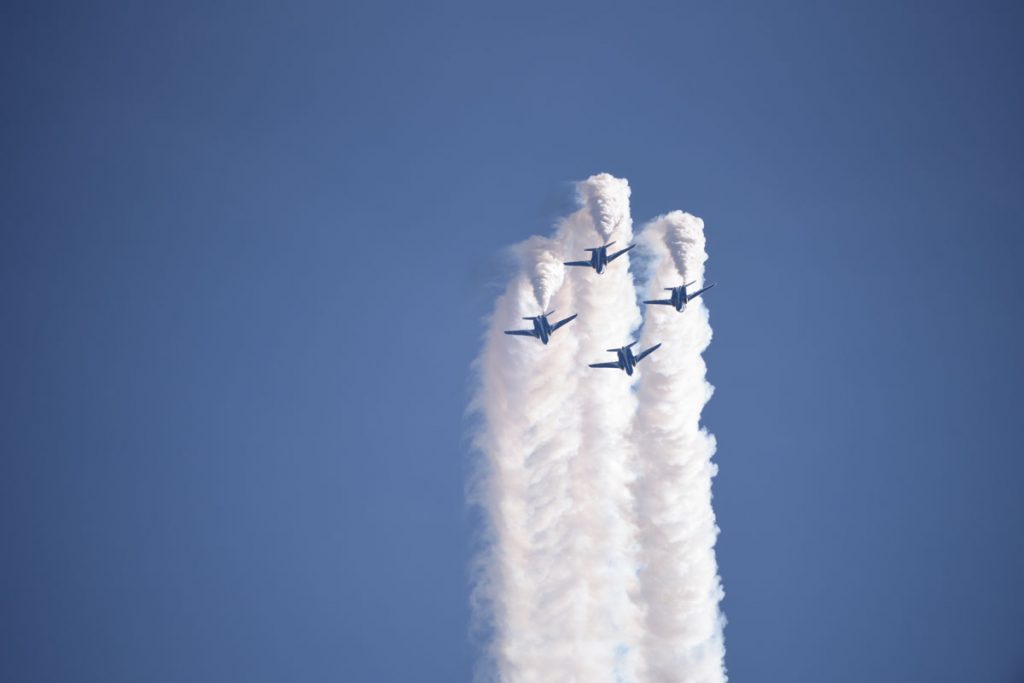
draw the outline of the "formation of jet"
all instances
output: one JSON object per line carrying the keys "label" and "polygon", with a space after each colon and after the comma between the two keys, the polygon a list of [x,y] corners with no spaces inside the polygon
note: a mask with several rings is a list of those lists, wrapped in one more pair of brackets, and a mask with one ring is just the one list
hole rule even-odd
{"label": "formation of jet", "polygon": [[505,334],[510,335],[531,336],[540,340],[543,344],[547,345],[551,336],[556,330],[570,322],[576,318],[578,314],[575,314],[558,322],[553,325],[548,321],[548,316],[553,315],[554,311],[536,316],[522,318],[525,320],[533,322],[533,329],[523,330],[515,330],[505,331]]}
{"label": "formation of jet", "polygon": [[584,249],[592,253],[589,261],[579,261],[565,262],[564,265],[571,266],[591,267],[599,274],[603,273],[605,268],[611,261],[624,254],[635,247],[635,245],[631,245],[610,255],[607,252],[608,247],[616,242],[613,241],[599,247]]}
{"label": "formation of jet", "polygon": [[616,353],[618,359],[613,362],[590,364],[591,368],[608,368],[624,370],[628,375],[632,375],[637,364],[644,358],[649,355],[660,347],[660,343],[653,346],[634,356],[631,347],[639,342],[634,342],[626,346],[615,349],[609,349],[606,351]]}
{"label": "formation of jet", "polygon": [[670,299],[654,300],[648,300],[643,302],[646,304],[670,305],[680,312],[686,308],[686,304],[711,288],[715,286],[715,282],[689,295],[686,288],[697,281],[693,281],[680,286],[665,288],[665,290],[672,292]]}
{"label": "formation of jet", "polygon": [[[504,331],[508,335],[537,337],[546,346],[555,331],[577,318],[577,313],[553,324],[547,318],[555,313],[551,311],[535,316],[525,317],[524,320],[532,322],[532,329]],[[616,354],[616,361],[590,364],[590,368],[606,368],[623,370],[631,377],[638,363],[660,347],[659,343],[635,355],[631,349],[639,342],[634,342],[626,346],[606,350]],[[566,266],[592,267],[598,274],[602,274],[610,262],[634,248],[632,244],[612,254],[608,254],[608,247],[614,244],[614,240],[599,247],[585,249],[592,254],[590,260],[565,262]],[[688,303],[713,287],[715,283],[710,284],[695,292],[689,294],[687,289],[697,281],[693,281],[679,286],[664,288],[671,293],[670,298],[643,301],[647,304],[672,306],[676,311],[684,311]]]}

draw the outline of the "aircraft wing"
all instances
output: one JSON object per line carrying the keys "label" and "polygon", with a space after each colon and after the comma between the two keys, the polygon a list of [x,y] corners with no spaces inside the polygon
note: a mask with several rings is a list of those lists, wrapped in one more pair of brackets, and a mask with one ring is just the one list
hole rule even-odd
{"label": "aircraft wing", "polygon": [[564,265],[569,266],[576,266],[591,267],[593,262],[589,261],[580,261],[564,262]]}
{"label": "aircraft wing", "polygon": [[671,299],[665,299],[661,300],[647,300],[642,303],[646,304],[672,305],[673,305]]}
{"label": "aircraft wing", "polygon": [[503,332],[508,335],[514,335],[525,336],[538,337],[537,333],[533,330],[512,330]]}
{"label": "aircraft wing", "polygon": [[711,284],[687,296],[687,302],[695,298],[704,292],[715,286],[715,284]]}
{"label": "aircraft wing", "polygon": [[635,358],[636,363],[638,363],[644,358],[659,348],[662,345],[659,343],[649,348],[638,355]]}
{"label": "aircraft wing", "polygon": [[605,363],[590,364],[589,367],[596,368],[604,368],[621,369],[618,362],[607,362]]}
{"label": "aircraft wing", "polygon": [[552,332],[556,330],[575,319],[579,314],[575,314],[571,316],[558,322],[550,328]]}
{"label": "aircraft wing", "polygon": [[610,255],[606,258],[609,262],[620,256],[625,253],[634,248],[637,245],[631,245]]}

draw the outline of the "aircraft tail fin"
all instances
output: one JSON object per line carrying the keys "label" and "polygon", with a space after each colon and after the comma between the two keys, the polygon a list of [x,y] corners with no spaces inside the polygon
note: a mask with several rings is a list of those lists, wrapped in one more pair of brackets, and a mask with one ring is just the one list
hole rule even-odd
{"label": "aircraft tail fin", "polygon": [[553,315],[555,311],[551,309],[551,311],[534,316],[523,317],[522,319],[529,321],[537,320],[543,317],[547,317]]}

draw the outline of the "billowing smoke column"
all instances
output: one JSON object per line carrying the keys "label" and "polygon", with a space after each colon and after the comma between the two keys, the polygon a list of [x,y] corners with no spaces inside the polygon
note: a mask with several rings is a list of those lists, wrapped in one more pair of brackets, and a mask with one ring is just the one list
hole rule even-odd
{"label": "billowing smoke column", "polygon": [[[471,500],[482,508],[487,526],[474,570],[474,616],[490,644],[478,680],[610,682],[723,680],[717,579],[712,548],[716,529],[710,507],[713,441],[697,427],[700,410],[710,394],[699,353],[711,338],[705,310],[695,304],[676,321],[660,320],[667,341],[686,338],[687,347],[661,349],[681,356],[648,382],[660,354],[651,355],[632,378],[620,371],[591,369],[587,364],[615,359],[605,350],[630,343],[641,321],[628,254],[619,257],[600,275],[590,268],[565,268],[562,261],[587,259],[585,249],[614,240],[621,249],[632,239],[628,183],[603,173],[577,184],[580,209],[559,223],[552,238],[533,237],[516,248],[521,267],[497,302],[476,367],[479,380],[472,407],[481,420],[473,441],[482,458],[470,488]],[[547,346],[530,337],[508,337],[503,331],[532,327],[524,318],[544,313],[555,308],[551,323],[578,312],[579,318],[555,332]],[[652,225],[653,269],[675,268],[664,238],[671,215]],[[678,400],[680,418],[653,428],[651,410]],[[658,397],[655,386],[671,385],[677,377],[689,386]],[[693,548],[659,547],[659,533]],[[693,319],[703,326],[692,340],[682,331]],[[689,267],[691,244],[682,237],[682,267]],[[699,363],[699,382],[674,367],[694,368]],[[708,588],[707,601],[699,604],[689,596]],[[704,608],[710,609],[712,631],[705,635]],[[694,524],[687,516],[697,511],[704,520]],[[699,267],[703,268],[703,238],[700,232]],[[678,468],[704,474],[681,477]],[[703,673],[718,670],[718,679]],[[691,552],[711,560],[692,559]]]}
{"label": "billowing smoke column", "polygon": [[[723,595],[714,552],[717,529],[711,502],[711,481],[718,468],[711,462],[716,440],[699,425],[700,413],[714,390],[705,380],[706,367],[701,355],[713,336],[702,297],[696,298],[680,313],[670,306],[648,306],[641,344],[661,342],[665,347],[651,357],[638,388],[639,407],[634,438],[642,454],[639,479],[635,490],[640,523],[643,564],[640,575],[642,592],[647,609],[644,650],[652,682],[724,682],[723,618],[718,606]],[[665,298],[663,288],[696,281],[690,292],[703,287],[706,255],[702,220],[677,210],[650,223],[643,232],[642,247],[652,256],[645,298]]]}
{"label": "billowing smoke column", "polygon": [[[615,359],[606,351],[632,342],[632,333],[641,322],[627,253],[610,264],[600,276],[591,268],[573,267],[568,277],[579,314],[573,332],[579,343],[574,360],[580,413],[581,449],[569,474],[577,530],[573,559],[577,564],[576,577],[584,577],[589,587],[584,617],[588,626],[587,639],[602,663],[594,675],[576,680],[642,680],[643,665],[640,648],[642,623],[637,597],[636,572],[638,543],[630,488],[636,473],[635,452],[628,440],[636,410],[636,398],[631,386],[634,379],[619,371],[591,369],[587,364]],[[614,240],[617,248],[627,246],[632,238],[632,223],[629,213],[630,189],[626,181],[603,173],[578,184],[578,194],[583,208],[564,222],[569,244],[568,259],[585,259],[586,250]]]}

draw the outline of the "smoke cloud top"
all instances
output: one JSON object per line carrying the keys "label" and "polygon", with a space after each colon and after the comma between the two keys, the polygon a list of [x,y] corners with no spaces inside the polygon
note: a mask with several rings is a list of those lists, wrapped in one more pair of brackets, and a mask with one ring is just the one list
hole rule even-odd
{"label": "smoke cloud top", "polygon": [[[552,237],[533,237],[519,246],[520,268],[498,299],[475,368],[479,377],[471,408],[480,419],[473,441],[480,456],[468,495],[484,512],[485,528],[474,568],[473,604],[475,621],[488,645],[476,678],[482,681],[724,681],[720,584],[713,549],[716,534],[710,496],[714,439],[699,427],[700,410],[711,394],[700,355],[711,339],[706,308],[696,301],[681,314],[668,307],[641,315],[627,253],[617,259],[600,276],[591,268],[564,268],[563,261],[585,259],[583,250],[615,239],[621,249],[633,238],[628,182],[602,173],[576,184],[580,209],[559,222]],[[639,240],[650,260],[648,288],[674,285],[681,275],[702,278],[705,258],[702,222],[676,211],[649,224]],[[615,359],[605,350],[629,343],[643,322],[642,349],[661,340],[663,348],[642,362],[633,378],[618,370],[589,368],[587,364]],[[578,313],[578,319],[555,332],[547,346],[530,337],[507,337],[503,331],[530,327],[522,318],[545,312],[552,306],[560,311],[550,322]]]}
{"label": "smoke cloud top", "polygon": [[605,173],[593,176],[578,184],[577,189],[579,201],[590,215],[595,229],[605,243],[615,238],[614,233],[622,222],[630,220],[629,211],[630,188],[627,181]]}
{"label": "smoke cloud top", "polygon": [[561,287],[565,277],[565,267],[562,261],[555,252],[558,248],[557,243],[544,237],[533,236],[523,244],[521,259],[530,279],[539,310],[538,313],[546,313],[551,303],[551,298]]}

